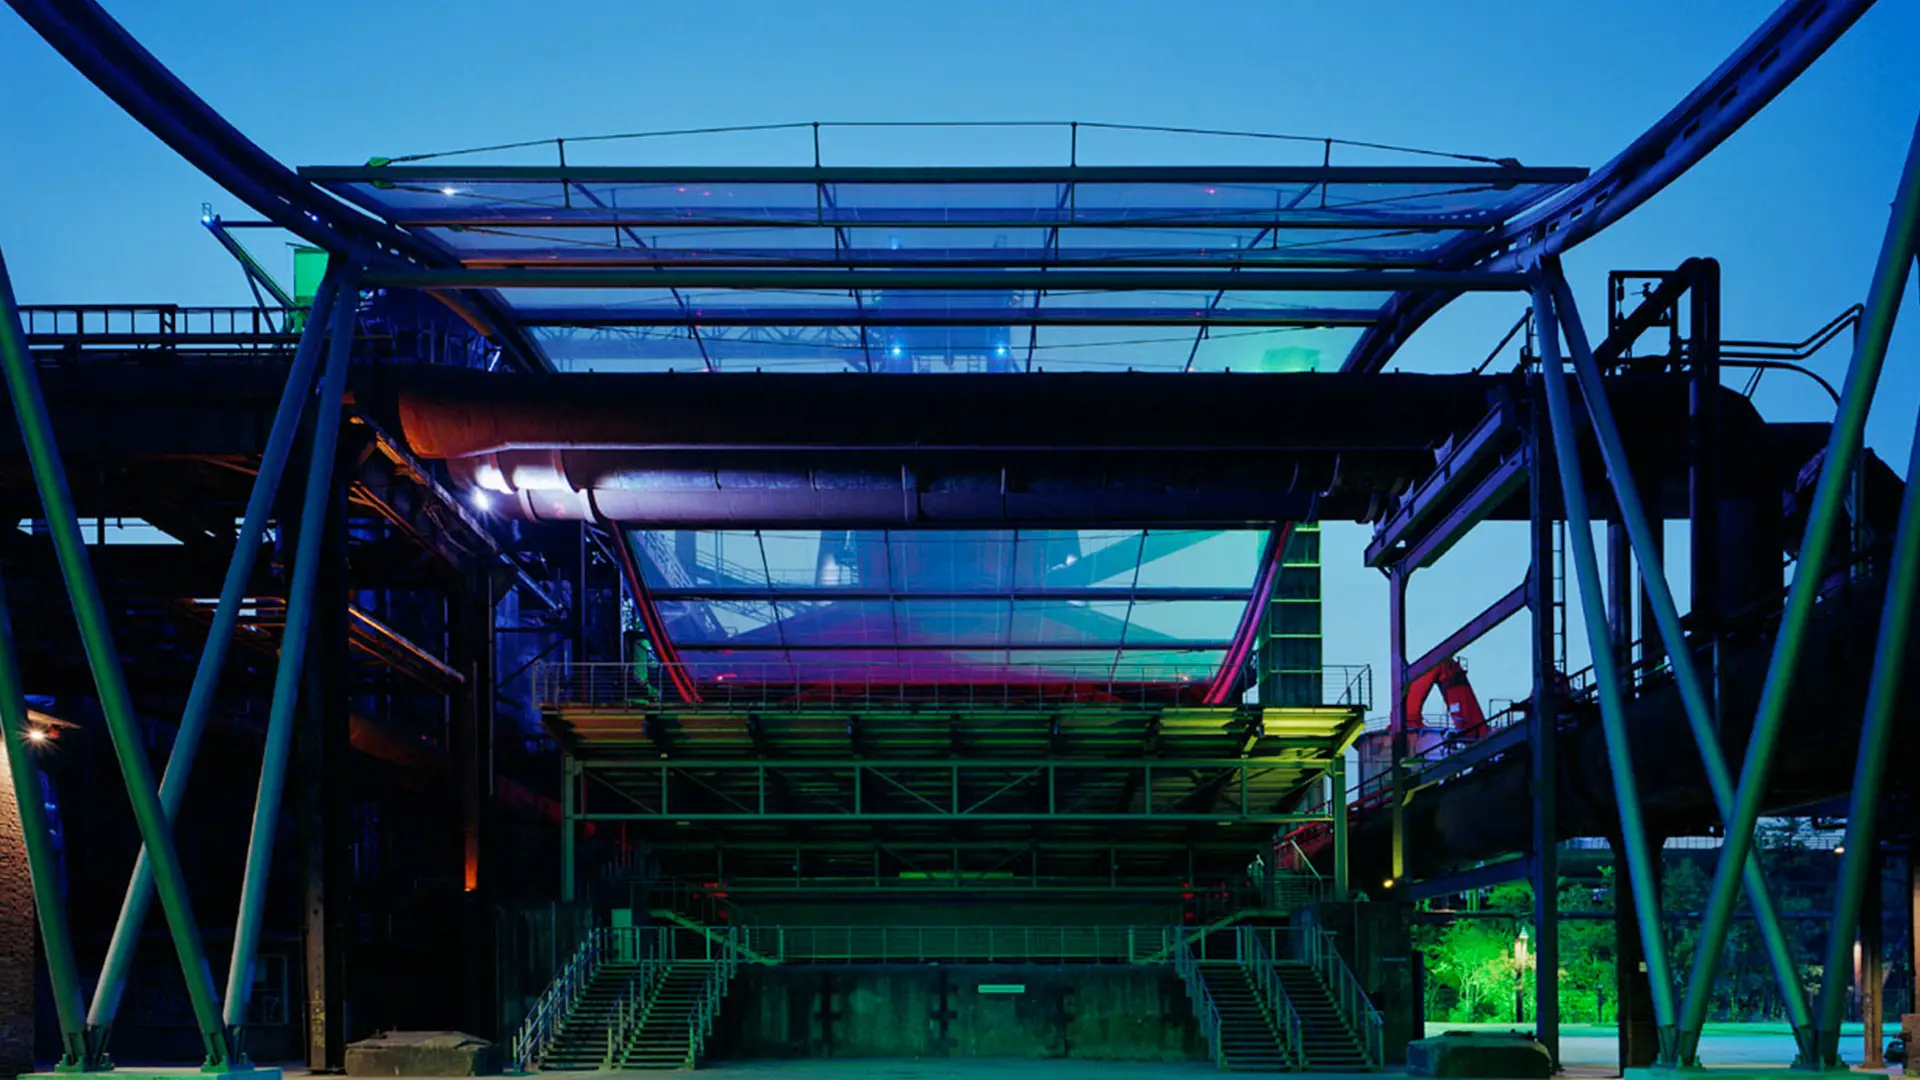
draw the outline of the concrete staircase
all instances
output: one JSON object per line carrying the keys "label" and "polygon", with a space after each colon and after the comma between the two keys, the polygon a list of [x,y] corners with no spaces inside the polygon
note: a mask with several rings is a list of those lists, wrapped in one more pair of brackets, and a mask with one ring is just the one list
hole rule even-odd
{"label": "concrete staircase", "polygon": [[696,1063],[690,1033],[696,1010],[705,993],[712,966],[707,964],[690,963],[671,965],[648,1001],[645,1012],[616,1066],[634,1070],[664,1070],[690,1068]]}
{"label": "concrete staircase", "polygon": [[1306,1070],[1317,1072],[1368,1069],[1364,1045],[1354,1026],[1353,1020],[1345,1015],[1319,973],[1306,963],[1281,961],[1274,965],[1275,974],[1302,1022],[1302,1051]]}
{"label": "concrete staircase", "polygon": [[1276,1072],[1292,1069],[1292,1061],[1280,1029],[1275,1023],[1270,1009],[1248,977],[1246,970],[1238,964],[1214,963],[1199,966],[1200,975],[1220,1017],[1220,1052],[1223,1067],[1230,1070]]}
{"label": "concrete staircase", "polygon": [[600,966],[577,997],[537,1065],[543,1070],[591,1070],[601,1068],[608,1054],[608,1035],[620,997],[640,974],[641,965],[637,962],[607,961]]}

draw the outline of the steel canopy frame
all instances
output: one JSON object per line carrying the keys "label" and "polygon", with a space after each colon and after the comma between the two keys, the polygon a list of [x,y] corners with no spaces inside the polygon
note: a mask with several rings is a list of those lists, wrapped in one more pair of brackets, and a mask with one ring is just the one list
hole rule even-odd
{"label": "steel canopy frame", "polygon": [[[1788,87],[1872,5],[1873,0],[1787,0],[1725,61],[1676,106],[1612,160],[1547,207],[1490,234],[1463,237],[1441,258],[1444,265],[1490,264],[1498,268],[1525,268],[1545,256],[1562,253],[1630,212],[1694,166]],[[1416,329],[1454,297],[1443,292],[1397,295],[1383,311],[1381,323],[1365,333],[1348,358],[1342,370],[1378,372]]]}
{"label": "steel canopy frame", "polygon": [[[93,0],[7,0],[22,19],[120,107],[193,165],[275,224],[332,253],[358,264],[411,261],[430,265],[448,262],[447,255],[419,238],[351,210],[316,190],[238,131],[148,52]],[[552,370],[539,346],[513,321],[496,297],[432,294],[494,341],[527,370]]]}

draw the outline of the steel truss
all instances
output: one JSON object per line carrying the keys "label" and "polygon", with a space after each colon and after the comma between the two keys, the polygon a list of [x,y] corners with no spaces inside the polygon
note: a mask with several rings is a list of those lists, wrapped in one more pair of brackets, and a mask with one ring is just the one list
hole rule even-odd
{"label": "steel truss", "polygon": [[[1319,755],[1280,759],[1144,759],[1121,761],[1005,759],[931,759],[915,760],[810,759],[665,760],[652,765],[580,761],[580,768],[605,776],[618,775],[617,788],[623,798],[617,809],[573,813],[578,821],[695,822],[933,822],[978,821],[1035,823],[1140,822],[1283,825],[1330,821],[1328,813],[1279,812],[1275,799],[1251,794],[1252,785],[1273,774],[1325,769],[1332,760]],[[1083,808],[1092,799],[1070,780],[1095,772],[1139,792],[1129,807]],[[830,784],[834,792],[794,796],[793,786]],[[1211,792],[1204,801],[1192,798],[1196,789]],[[1168,779],[1185,774],[1185,782],[1175,786]],[[812,805],[807,809],[791,808],[796,801]]]}

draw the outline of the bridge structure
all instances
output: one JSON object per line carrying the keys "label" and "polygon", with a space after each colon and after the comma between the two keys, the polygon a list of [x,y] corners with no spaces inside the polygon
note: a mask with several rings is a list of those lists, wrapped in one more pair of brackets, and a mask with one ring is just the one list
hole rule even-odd
{"label": "bridge structure", "polygon": [[[1776,967],[1803,1066],[1835,1067],[1854,944],[1900,727],[1920,559],[1918,497],[1861,444],[1920,222],[1920,161],[1908,160],[1831,425],[1770,423],[1724,376],[1791,353],[1722,336],[1713,260],[1657,272],[1590,337],[1558,257],[1679,177],[1809,66],[1867,5],[1793,0],[1644,136],[1598,170],[1396,155],[1327,139],[1299,163],[1131,165],[1090,156],[1100,125],[1065,125],[1065,162],[998,167],[844,166],[813,160],[752,166],[582,165],[562,141],[506,149],[504,161],[432,156],[288,169],[221,118],[90,0],[9,0],[19,15],[113,100],[260,216],[206,222],[232,251],[247,228],[287,231],[325,258],[324,277],[248,309],[20,306],[0,264],[0,360],[18,427],[2,447],[9,593],[0,625],[0,710],[65,1071],[105,1071],[127,989],[154,966],[143,938],[154,899],[184,986],[172,1018],[209,1071],[251,1075],[275,1055],[337,1065],[360,1012],[510,1039],[522,1066],[607,1048],[599,1063],[682,1065],[755,1036],[718,1020],[737,979],[765,1004],[798,992],[760,967],[876,961],[835,907],[887,925],[932,902],[988,928],[898,926],[911,962],[1136,967],[1184,987],[1196,1039],[1217,1064],[1387,1066],[1420,1023],[1412,981],[1355,943],[1405,937],[1405,900],[1528,879],[1540,967],[1556,970],[1560,842],[1601,835],[1617,848],[1623,1011],[1623,1064],[1695,1065],[1719,958],[1743,895]],[[1845,798],[1847,835],[1822,986],[1808,998],[1751,845],[1759,815]],[[1319,521],[1373,522],[1366,560],[1389,580],[1386,767],[1350,785],[1346,761],[1374,704],[1373,672],[1322,655]],[[1405,635],[1407,585],[1488,519],[1529,523],[1529,563],[1493,605],[1418,655]],[[1533,694],[1480,726],[1425,738],[1408,694],[1495,625],[1530,619]],[[1528,308],[1519,363],[1431,377],[1384,371],[1398,346],[1449,299],[1507,292]],[[1690,971],[1672,970],[1657,885],[1659,839],[1709,828],[1724,844]],[[250,817],[187,800],[196,760],[259,774]],[[60,887],[116,872],[70,852],[120,839],[141,850],[117,906]],[[547,947],[523,993],[500,960],[535,937],[502,928],[545,904]],[[1680,612],[1663,566],[1662,522],[1689,522],[1689,612]],[[92,795],[117,772],[133,825],[48,812]],[[1558,988],[1540,980],[1538,1037],[1558,1056]],[[95,750],[99,768],[43,760],[47,742]],[[1594,664],[1568,673],[1559,641],[1582,633]],[[384,1000],[371,984],[424,966],[432,974]],[[209,929],[228,947],[225,987],[214,982]],[[239,892],[231,927],[197,916]],[[18,632],[70,617],[78,636]]]}

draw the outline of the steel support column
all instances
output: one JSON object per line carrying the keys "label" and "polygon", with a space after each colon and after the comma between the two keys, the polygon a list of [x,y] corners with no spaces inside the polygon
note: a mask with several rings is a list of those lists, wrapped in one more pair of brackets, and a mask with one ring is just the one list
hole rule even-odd
{"label": "steel support column", "polygon": [[[1533,931],[1536,944],[1536,972],[1557,972],[1558,920],[1557,743],[1559,674],[1555,669],[1555,612],[1553,600],[1553,507],[1548,498],[1550,488],[1547,420],[1537,400],[1531,412],[1527,449],[1530,566],[1525,586],[1532,615],[1531,652],[1533,678],[1529,741],[1529,791],[1533,801],[1528,879],[1533,899]],[[1557,979],[1536,976],[1536,1031],[1556,1069],[1559,1064]],[[1535,327],[1543,341],[1557,333],[1553,320],[1536,310]]]}
{"label": "steel support column", "polygon": [[336,303],[326,365],[311,428],[311,449],[274,686],[226,990],[226,1022],[235,1035],[235,1051],[244,1056],[244,1033],[286,772],[301,691],[303,667],[326,528],[341,418],[355,329],[357,274],[349,267],[338,282],[341,302]]}
{"label": "steel support column", "polygon": [[1327,769],[1329,789],[1333,860],[1333,887],[1335,901],[1346,901],[1350,894],[1349,837],[1349,813],[1346,778],[1345,752],[1335,754]]}
{"label": "steel support column", "polygon": [[[1724,613],[1720,512],[1721,488],[1720,469],[1720,268],[1716,259],[1688,259],[1692,271],[1688,291],[1689,433],[1689,512],[1692,587],[1691,612],[1695,630],[1711,641],[1716,636]],[[1718,700],[1717,662],[1707,672],[1714,702]]]}
{"label": "steel support column", "polygon": [[1396,563],[1388,571],[1389,615],[1389,656],[1391,807],[1391,846],[1390,879],[1397,885],[1406,875],[1405,848],[1405,758],[1408,752],[1407,729],[1420,719],[1407,697],[1407,677],[1405,609],[1409,573],[1402,564]]}
{"label": "steel support column", "polygon": [[[0,581],[0,738],[0,752],[6,759],[19,812],[29,864],[34,906],[37,914],[61,1040],[61,1054],[57,1067],[63,1071],[84,1069],[94,1057],[88,1053],[84,1029],[84,1004],[67,912],[58,885],[58,868],[45,801],[41,796],[39,769],[35,759],[24,689],[18,667],[16,646],[3,585]],[[10,302],[10,294],[0,290],[0,303]],[[31,1051],[31,1033],[26,1048]]]}
{"label": "steel support column", "polygon": [[302,941],[305,960],[306,1061],[311,1070],[339,1072],[345,1067],[347,956],[352,940],[349,882],[349,807],[353,762],[350,738],[348,648],[347,505],[345,484],[331,486],[314,613],[311,661],[303,666],[303,713],[295,734],[301,835],[304,842]]}
{"label": "steel support column", "polygon": [[576,890],[576,834],[578,827],[577,795],[580,773],[579,762],[570,754],[563,754],[562,761],[561,794],[562,811],[561,820],[560,853],[561,872],[560,899],[562,903],[573,903]]}
{"label": "steel support column", "polygon": [[[1690,605],[1694,632],[1706,645],[1705,665],[1706,701],[1712,710],[1711,725],[1716,734],[1721,728],[1719,709],[1722,698],[1719,637],[1728,604],[1725,590],[1726,563],[1731,561],[1722,544],[1721,506],[1720,331],[1720,268],[1716,259],[1688,259],[1692,270],[1688,296],[1689,326],[1689,529],[1691,586]],[[1683,646],[1669,643],[1669,652],[1678,652]]]}
{"label": "steel support column", "polygon": [[[1554,259],[1543,263],[1566,337],[1586,409],[1615,497],[1620,524],[1643,569],[1646,598],[1659,636],[1665,642],[1688,724],[1702,759],[1703,769],[1723,820],[1732,820],[1735,790],[1720,744],[1714,704],[1695,664],[1695,653],[1688,644],[1657,548],[1606,393],[1604,384],[1572,295]],[[1743,855],[1742,882],[1754,910],[1756,925],[1773,968],[1802,1061],[1814,1061],[1812,1026],[1796,965],[1757,861]],[[1682,1027],[1672,1048],[1681,1062],[1691,1063],[1699,1032]],[[1596,651],[1605,648],[1600,640],[1593,642]]]}
{"label": "steel support column", "polygon": [[[177,815],[234,637],[240,613],[288,458],[313,389],[314,377],[339,290],[340,273],[331,265],[315,296],[307,324],[301,334],[249,498],[180,723],[160,784],[159,797],[169,821]],[[152,901],[152,869],[144,846],[136,857],[132,876],[111,938],[87,1020],[92,1052],[103,1055]]]}
{"label": "steel support column", "polygon": [[[1721,858],[1714,875],[1681,1020],[1691,1040],[1697,1041],[1733,914],[1737,874],[1744,869],[1767,786],[1775,746],[1791,695],[1802,645],[1824,577],[1833,536],[1861,450],[1866,417],[1884,363],[1888,342],[1913,261],[1916,230],[1920,228],[1920,129],[1916,127],[1872,279],[1858,337],[1808,517],[1801,548],[1760,697]],[[1888,663],[1887,619],[1902,627],[1912,618],[1913,588],[1895,589],[1896,577],[1889,575],[1889,598],[1869,689],[1867,721],[1861,736],[1862,766],[1877,786],[1883,756],[1864,757],[1881,717],[1891,719],[1900,656]],[[1830,969],[1824,974],[1819,1015],[1822,1056],[1836,1038],[1843,972]],[[1856,781],[1848,829],[1870,826],[1877,806]],[[1835,914],[1832,939],[1848,942],[1858,906],[1842,904]],[[1901,531],[1920,526],[1905,511],[1912,506],[1911,492],[1903,508]],[[1849,872],[1848,881],[1864,880],[1864,870]]]}
{"label": "steel support column", "polygon": [[1862,1067],[1868,1069],[1884,1069],[1883,1019],[1884,1015],[1883,903],[1880,885],[1883,857],[1877,841],[1868,844],[1871,867],[1869,886],[1862,894],[1859,915],[1859,965],[1856,979],[1860,1014],[1863,1028]]}
{"label": "steel support column", "polygon": [[225,1067],[232,1062],[230,1035],[221,1019],[219,1001],[165,810],[162,805],[84,541],[40,383],[28,348],[4,260],[0,255],[0,363],[83,644],[120,771],[126,784],[140,839],[150,853],[156,883],[209,1067]]}
{"label": "steel support column", "polygon": [[1608,593],[1609,644],[1623,679],[1622,693],[1632,696],[1633,676],[1632,642],[1633,638],[1634,580],[1630,541],[1624,525],[1618,519],[1608,522],[1606,534],[1606,570],[1605,581]]}
{"label": "steel support column", "polygon": [[1661,915],[1654,855],[1649,851],[1626,730],[1619,676],[1609,644],[1605,594],[1600,577],[1580,463],[1578,435],[1563,376],[1559,346],[1559,327],[1552,292],[1544,278],[1536,282],[1533,296],[1542,382],[1547,402],[1564,513],[1591,654],[1615,798],[1621,821],[1621,832],[1633,878],[1633,900],[1645,947],[1656,1017],[1665,1041],[1675,1022],[1672,984]]}
{"label": "steel support column", "polygon": [[[1659,1027],[1654,1014],[1644,947],[1637,918],[1631,905],[1620,903],[1621,898],[1632,895],[1635,885],[1631,869],[1624,857],[1625,845],[1619,836],[1608,838],[1613,855],[1616,1020],[1619,1065],[1623,1073],[1630,1068],[1643,1068],[1655,1064],[1660,1054]],[[1658,837],[1648,837],[1647,842],[1650,850],[1659,850],[1664,842]],[[1657,892],[1661,884],[1656,881],[1654,887]]]}
{"label": "steel support column", "polygon": [[492,921],[493,901],[496,894],[495,868],[488,854],[494,841],[494,751],[492,675],[492,578],[486,571],[467,574],[461,588],[450,595],[447,607],[449,659],[466,678],[452,692],[453,752],[461,810],[461,845],[467,973],[462,981],[467,994],[465,1030],[489,1038],[497,1037],[497,1018],[492,1003],[496,969]]}
{"label": "steel support column", "polygon": [[[1834,919],[1825,956],[1829,966],[1840,956],[1841,969],[1829,967],[1823,972],[1819,1010],[1822,1062],[1834,1059],[1844,1001],[1845,950],[1853,942],[1855,921],[1870,888],[1880,790],[1920,595],[1920,471],[1920,439],[1915,439],[1893,545],[1848,810],[1844,860],[1840,869]],[[1920,131],[1917,127],[1880,265],[1876,271],[1854,368],[1871,361],[1876,375],[1914,258],[1920,251]],[[1871,398],[1872,382],[1858,389],[1850,368],[1842,414],[1853,420],[1848,408],[1856,394]],[[1821,475],[1819,493],[1826,494],[1830,479],[1837,490],[1848,478],[1836,474],[1830,446],[1828,465]],[[1860,401],[1858,421],[1863,427],[1867,401]],[[1801,588],[1801,572],[1795,572],[1794,590]],[[1857,449],[1860,431],[1856,429],[1852,446]],[[1830,533],[1831,517],[1820,522]],[[1822,510],[1816,494],[1815,512]]]}

